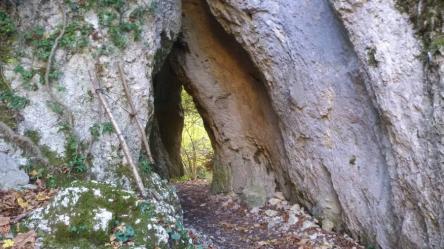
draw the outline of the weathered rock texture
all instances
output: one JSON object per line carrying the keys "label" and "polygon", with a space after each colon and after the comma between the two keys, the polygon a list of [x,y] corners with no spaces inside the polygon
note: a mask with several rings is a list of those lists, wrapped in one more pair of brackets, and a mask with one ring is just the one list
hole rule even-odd
{"label": "weathered rock texture", "polygon": [[[136,162],[142,146],[140,135],[136,125],[135,117],[146,125],[154,112],[152,77],[154,69],[162,64],[169,48],[165,46],[165,40],[174,40],[180,30],[180,1],[136,1],[126,4],[120,1],[98,1],[96,6],[84,1],[75,2],[59,5],[58,1],[32,1],[16,5],[11,14],[17,21],[17,34],[12,45],[10,59],[1,67],[4,79],[15,94],[26,98],[29,102],[19,113],[20,118],[13,130],[19,135],[34,134],[32,138],[36,144],[43,152],[61,160],[67,167],[73,156],[71,145],[79,147],[74,152],[77,159],[81,158],[88,167],[87,174],[90,178],[114,183],[125,179],[116,169],[121,168],[123,155],[116,134],[103,130],[109,120],[94,94],[93,82],[96,78],[110,105],[113,114],[125,136]],[[118,69],[118,62],[122,65],[125,79],[128,83],[138,116],[133,116],[124,93]],[[51,86],[47,88],[44,76],[48,62],[48,58],[55,39],[59,35],[64,23],[66,27],[51,62],[50,79]],[[63,116],[68,114],[72,116],[72,124]],[[23,71],[32,75],[24,77]],[[63,17],[66,12],[65,23]]]}
{"label": "weathered rock texture", "polygon": [[[444,235],[442,135],[442,82],[437,72],[432,80],[424,74],[420,43],[407,16],[400,13],[393,1],[256,1],[222,0],[207,1],[211,14],[203,0],[184,1],[183,38],[177,51],[177,59],[173,63],[185,85],[197,103],[215,147],[216,159],[214,184],[216,190],[235,191],[261,204],[261,196],[268,196],[278,187],[288,198],[302,203],[326,224],[334,223],[337,229],[345,228],[365,243],[378,245],[383,248],[443,248]],[[213,21],[212,13],[215,17],[228,35]]]}
{"label": "weathered rock texture", "polygon": [[265,195],[271,195],[275,189],[275,176],[283,176],[277,173],[284,167],[283,158],[283,145],[280,136],[276,117],[271,107],[268,95],[261,80],[261,76],[254,67],[245,52],[241,50],[234,40],[228,36],[211,16],[204,2],[200,1],[185,1],[183,8],[183,39],[187,43],[186,47],[177,49],[178,58],[174,64],[179,68],[177,73],[195,100],[205,122],[205,126],[209,130],[216,153],[213,182],[213,189],[218,192],[234,191],[245,195],[248,200],[250,196],[257,196],[257,192],[262,193],[263,198],[256,201],[259,205],[265,202]]}
{"label": "weathered rock texture", "polygon": [[[39,158],[39,164],[60,165],[77,169],[88,161],[88,178],[117,183],[129,187],[116,135],[103,131],[103,124],[107,120],[92,92],[91,81],[96,74],[136,158],[141,150],[140,136],[133,119],[138,118],[147,124],[147,130],[151,135],[151,147],[157,162],[155,169],[165,177],[180,176],[183,172],[179,156],[180,134],[183,120],[180,107],[180,88],[182,84],[193,97],[211,138],[215,152],[213,191],[221,192],[235,191],[251,205],[260,205],[278,189],[288,198],[301,203],[326,226],[348,231],[365,243],[383,248],[444,248],[444,79],[443,40],[422,39],[415,35],[415,27],[401,9],[420,13],[423,5],[400,0],[399,4],[408,4],[408,8],[398,8],[393,0],[281,0],[269,1],[249,0],[183,0],[183,34],[176,44],[167,66],[161,66],[180,30],[180,0],[156,1],[133,1],[120,8],[119,1],[98,1],[112,6],[100,8],[80,6],[91,1],[79,1],[66,7],[68,22],[76,21],[81,25],[65,29],[70,36],[63,38],[52,62],[52,94],[48,93],[42,73],[47,66],[48,44],[31,41],[53,42],[63,23],[62,13],[55,1],[33,1],[19,6],[13,13],[19,21],[18,28],[25,36],[11,40],[12,58],[0,57],[2,64],[1,82],[6,81],[15,94],[25,97],[29,102],[25,105],[15,102],[17,110],[5,110],[3,100],[1,121],[17,134],[0,137],[0,143],[13,148],[3,152],[22,165]],[[137,118],[128,113],[117,69],[117,62],[122,63],[138,112]],[[433,32],[442,33],[442,4],[436,3],[436,10],[425,27],[432,27]],[[33,30],[35,24],[43,27],[43,34],[35,33],[26,39],[26,31]],[[62,121],[71,113],[74,121],[71,128]],[[155,119],[151,117],[154,96],[156,100]],[[427,1],[427,9],[433,8],[433,1]],[[156,74],[155,88],[150,79]],[[30,138],[36,146],[27,146]],[[124,13],[118,20],[113,15]],[[424,21],[422,17],[410,20]]]}
{"label": "weathered rock texture", "polygon": [[[129,190],[135,182],[124,158],[117,135],[113,131],[111,124],[96,96],[92,82],[97,82],[110,107],[112,113],[129,145],[133,160],[137,162],[142,148],[141,135],[135,123],[136,118],[150,130],[151,115],[154,111],[152,78],[154,73],[163,63],[180,29],[181,4],[179,0],[157,1],[146,0],[128,1],[35,1],[9,1],[1,4],[2,32],[0,65],[1,73],[0,166],[0,187],[28,183],[27,175],[22,172],[16,173],[18,165],[25,166],[34,178],[41,178],[48,185],[63,186],[75,179],[92,179],[114,185],[113,187],[96,183],[66,189],[46,208],[35,212],[32,219],[38,232],[53,240],[45,248],[75,248],[81,244],[81,248],[101,248],[109,241],[112,218],[124,219],[126,214],[135,219],[125,222],[134,227],[140,226],[138,248],[153,247],[171,248],[178,243],[169,241],[169,231],[180,223],[181,212],[174,191],[154,173],[150,173],[149,162],[141,163],[144,183],[149,195],[146,200],[155,210],[146,211],[159,213],[159,217],[148,217],[135,210],[138,202],[134,193],[129,194],[122,190]],[[122,85],[122,76],[126,80],[137,114],[132,113]],[[5,162],[9,168],[8,173],[22,178],[12,183],[3,179]],[[66,241],[65,237],[74,236],[76,232],[86,235],[79,241]],[[125,201],[127,196],[129,201],[119,208],[114,206],[113,201]],[[91,221],[81,221],[82,216],[92,218],[95,213],[93,223],[83,224]],[[123,74],[118,73],[119,63],[123,69]],[[10,43],[8,48],[3,47],[7,39]],[[100,191],[112,191],[101,196]],[[6,18],[4,6],[10,17]],[[79,205],[87,205],[83,211]]]}

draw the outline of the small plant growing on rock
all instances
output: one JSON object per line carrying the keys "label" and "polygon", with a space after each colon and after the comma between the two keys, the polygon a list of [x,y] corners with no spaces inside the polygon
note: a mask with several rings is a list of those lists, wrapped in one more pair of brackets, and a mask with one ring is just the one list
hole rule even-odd
{"label": "small plant growing on rock", "polygon": [[0,36],[3,37],[1,38],[6,37],[12,34],[16,31],[16,27],[14,23],[10,17],[5,12],[1,11],[0,12]]}
{"label": "small plant growing on rock", "polygon": [[90,127],[90,134],[95,138],[97,138],[105,134],[110,134],[114,132],[114,129],[111,123],[109,122],[106,122],[102,123],[97,123]]}
{"label": "small plant growing on rock", "polygon": [[0,101],[3,101],[6,105],[9,108],[16,111],[20,110],[24,108],[29,104],[29,100],[24,97],[17,95],[12,91],[11,90],[7,90],[0,93]]}

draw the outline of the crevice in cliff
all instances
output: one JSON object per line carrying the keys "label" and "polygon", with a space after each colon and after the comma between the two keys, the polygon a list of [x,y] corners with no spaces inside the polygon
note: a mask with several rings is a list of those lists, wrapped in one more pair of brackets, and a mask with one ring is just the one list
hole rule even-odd
{"label": "crevice in cliff", "polygon": [[165,63],[153,78],[154,92],[154,114],[153,125],[150,137],[150,145],[156,165],[154,163],[154,170],[166,179],[180,177],[184,175],[184,169],[180,154],[181,136],[184,123],[184,118],[181,103],[181,98],[182,84],[173,71],[169,63]]}
{"label": "crevice in cliff", "polygon": [[153,152],[155,161],[154,170],[166,179],[173,179],[177,180],[184,179],[211,178],[211,170],[212,166],[213,150],[208,133],[208,126],[201,116],[202,111],[198,103],[187,92],[183,86],[185,79],[177,74],[171,62],[176,55],[173,51],[167,58],[164,64],[155,75],[153,79],[154,87],[154,101],[155,107],[153,125],[151,133],[151,149]]}

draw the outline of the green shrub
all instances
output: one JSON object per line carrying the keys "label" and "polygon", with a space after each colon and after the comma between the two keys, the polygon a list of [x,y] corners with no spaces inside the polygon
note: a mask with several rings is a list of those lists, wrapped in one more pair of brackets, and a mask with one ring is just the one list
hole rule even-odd
{"label": "green shrub", "polygon": [[3,39],[15,33],[16,31],[16,27],[14,23],[10,17],[5,12],[1,11],[0,12],[0,35],[2,38]]}

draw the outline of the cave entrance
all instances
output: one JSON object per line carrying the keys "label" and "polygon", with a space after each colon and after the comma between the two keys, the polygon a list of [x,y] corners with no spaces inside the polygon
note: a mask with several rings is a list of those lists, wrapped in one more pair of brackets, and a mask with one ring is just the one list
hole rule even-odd
{"label": "cave entrance", "polygon": [[167,179],[183,181],[187,180],[206,179],[211,181],[212,175],[212,165],[214,154],[212,144],[205,125],[194,100],[183,87],[183,82],[172,68],[169,57],[153,79],[154,84],[154,99],[155,109],[153,126],[150,133],[151,139],[151,148],[156,164],[153,169],[164,178]]}

